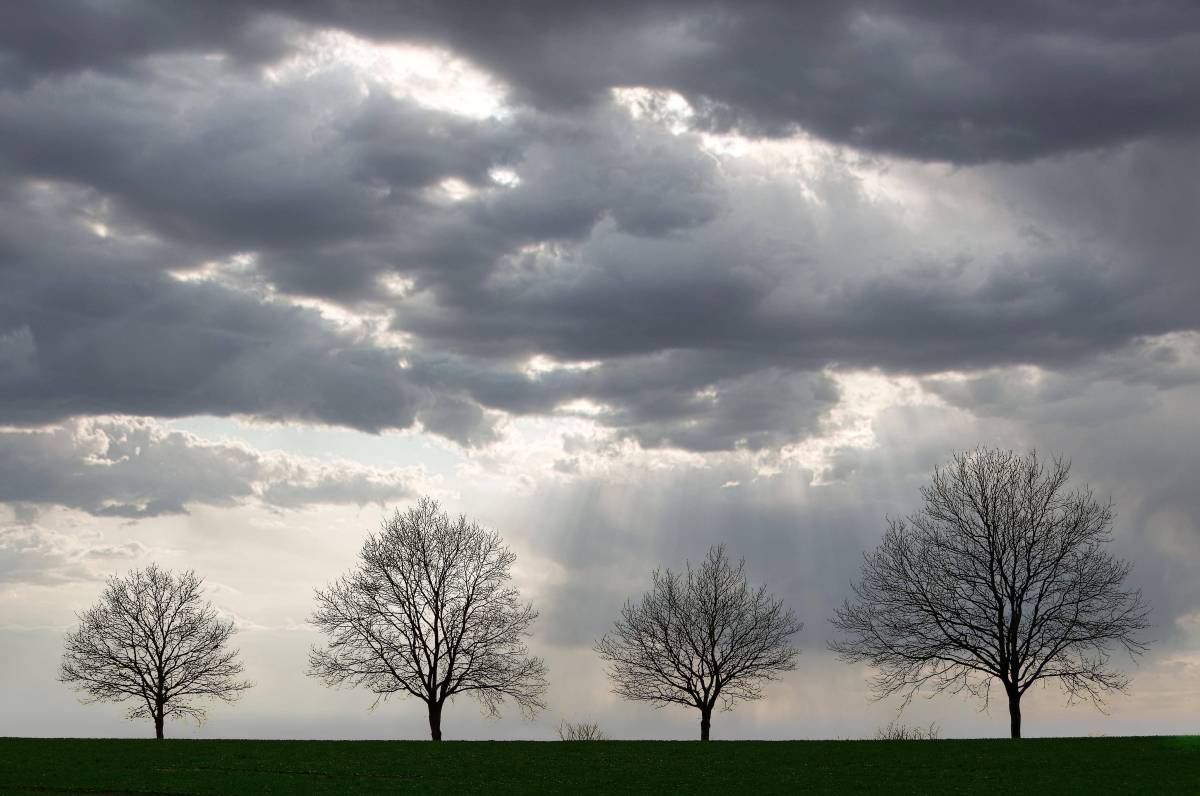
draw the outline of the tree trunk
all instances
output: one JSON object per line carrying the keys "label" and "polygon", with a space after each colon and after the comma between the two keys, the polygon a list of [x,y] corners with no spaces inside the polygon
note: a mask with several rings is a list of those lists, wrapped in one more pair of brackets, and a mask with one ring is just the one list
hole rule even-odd
{"label": "tree trunk", "polygon": [[439,702],[428,702],[428,714],[431,737],[433,741],[442,741],[441,724],[441,720],[442,706]]}
{"label": "tree trunk", "polygon": [[1020,701],[1021,695],[1015,688],[1008,691],[1010,722],[1010,737],[1014,739],[1021,739],[1021,716]]}
{"label": "tree trunk", "polygon": [[164,716],[161,710],[154,715],[155,733],[156,733],[155,737],[160,740],[164,738]]}
{"label": "tree trunk", "polygon": [[701,741],[710,741],[711,712],[711,708],[701,708],[701,721],[700,725],[701,733]]}

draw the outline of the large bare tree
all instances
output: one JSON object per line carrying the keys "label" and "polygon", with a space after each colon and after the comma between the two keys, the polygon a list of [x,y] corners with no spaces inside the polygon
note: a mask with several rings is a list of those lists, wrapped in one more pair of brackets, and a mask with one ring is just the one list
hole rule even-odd
{"label": "large bare tree", "polygon": [[370,535],[362,547],[358,567],[316,595],[318,606],[311,620],[328,638],[327,645],[310,651],[310,673],[330,685],[362,686],[383,699],[395,694],[414,696],[426,703],[432,740],[441,740],[441,720],[444,703],[456,694],[471,694],[491,716],[510,697],[527,717],[543,708],[546,668],[542,659],[530,655],[524,642],[537,615],[530,604],[522,604],[509,572],[516,558],[498,534],[462,517],[451,519],[433,499],[422,498],[415,506],[386,520],[379,533]]}
{"label": "large bare tree", "polygon": [[238,678],[243,669],[236,650],[225,648],[234,630],[233,622],[221,619],[210,603],[202,599],[202,579],[190,570],[176,575],[153,564],[121,578],[111,577],[98,603],[77,616],[80,625],[66,636],[60,679],[85,695],[85,702],[132,702],[128,718],[152,718],[158,740],[164,737],[164,720],[169,717],[190,717],[201,723],[207,714],[197,701],[212,697],[230,703],[253,684]]}
{"label": "large bare tree", "polygon": [[948,466],[935,468],[930,485],[922,489],[923,506],[906,520],[891,520],[879,548],[865,555],[861,581],[854,585],[855,601],[847,601],[832,620],[845,636],[830,645],[847,662],[866,662],[877,669],[872,682],[878,699],[899,693],[906,703],[924,686],[935,692],[966,692],[987,701],[992,684],[999,680],[1007,697],[1012,738],[1021,737],[1021,697],[1037,681],[1058,681],[1072,702],[1084,698],[1102,709],[1105,692],[1126,687],[1129,678],[1110,664],[1111,651],[1123,649],[1133,657],[1147,649],[1138,636],[1148,627],[1148,611],[1138,591],[1123,588],[1130,566],[1105,551],[1113,518],[1111,505],[1097,501],[1088,488],[1068,489],[1069,463],[1059,458],[1044,463],[1035,452],[1023,456],[997,450],[980,449],[956,455]]}
{"label": "large bare tree", "polygon": [[614,692],[626,699],[656,703],[657,708],[670,703],[699,708],[701,740],[709,740],[712,712],[719,703],[728,711],[737,701],[761,698],[763,681],[775,679],[778,673],[794,669],[797,652],[789,640],[802,626],[780,600],[768,594],[765,585],[754,588],[748,584],[742,560],[735,566],[726,557],[724,545],[711,548],[703,562],[694,570],[689,562],[684,573],[654,570],[651,589],[637,602],[627,601],[611,632],[595,643],[595,650],[608,664]]}

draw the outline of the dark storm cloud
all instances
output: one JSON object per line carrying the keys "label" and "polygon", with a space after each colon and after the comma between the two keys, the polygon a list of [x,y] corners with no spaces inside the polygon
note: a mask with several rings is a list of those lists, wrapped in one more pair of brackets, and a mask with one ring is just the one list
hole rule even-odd
{"label": "dark storm cloud", "polygon": [[1200,150],[1195,137],[1163,142],[1140,142],[1112,150],[1044,161],[1031,168],[1012,169],[996,166],[983,169],[987,184],[1027,218],[1030,231],[1048,245],[1067,235],[1083,240],[1102,241],[1117,259],[1143,270],[1150,278],[1166,277],[1176,284],[1193,284],[1196,276],[1196,253],[1200,248],[1200,226],[1193,222],[1200,200]]}
{"label": "dark storm cloud", "polygon": [[[370,279],[380,267],[361,247],[354,258],[339,257],[338,269],[319,261],[350,242],[381,237],[420,205],[419,189],[451,176],[476,184],[488,182],[488,169],[514,156],[515,133],[488,122],[474,123],[375,93],[362,97],[350,74],[327,74],[318,79],[276,86],[229,75],[213,65],[191,62],[192,70],[143,83],[89,74],[0,95],[0,114],[7,120],[0,134],[0,164],[11,176],[59,180],[88,185],[110,201],[114,220],[127,219],[161,236],[223,254],[244,251],[270,252],[266,272],[297,292],[354,297],[370,290]],[[293,266],[285,270],[270,267],[284,257]]]}
{"label": "dark storm cloud", "polygon": [[[1161,7],[1132,22],[1114,11],[1084,16],[1071,5],[1040,13],[1020,6],[1005,16],[884,7],[811,9],[801,26],[788,8],[650,5],[623,15],[562,5],[501,12],[443,4],[419,14],[346,4],[334,11],[300,6],[198,25],[189,37],[115,37],[124,12],[113,9],[74,59],[13,48],[24,69],[42,74],[0,94],[0,167],[9,182],[0,259],[3,421],[27,425],[93,413],[245,415],[336,424],[369,431],[420,426],[466,446],[495,441],[501,416],[590,410],[601,424],[644,445],[701,451],[774,448],[813,433],[838,398],[826,368],[869,368],[921,374],[1024,364],[1061,368],[1163,333],[1194,328],[1200,287],[1186,252],[1196,241],[1185,216],[1200,170],[1193,138],[1155,139],[1023,165],[993,164],[931,179],[933,166],[916,175],[926,193],[953,188],[943,219],[908,228],[905,201],[872,197],[855,168],[857,155],[815,149],[820,165],[806,175],[747,166],[706,151],[699,133],[670,128],[650,112],[636,118],[609,97],[606,86],[636,83],[673,87],[691,96],[705,125],[719,102],[754,125],[777,129],[821,92],[801,82],[783,92],[780,80],[863,80],[856,67],[902,80],[925,68],[929,90],[999,107],[1021,148],[987,150],[1000,159],[1098,144],[1037,136],[1044,119],[1003,92],[1043,55],[1081,50],[1132,80],[1143,55],[1168,65],[1190,29],[1186,14]],[[337,63],[268,73],[245,66],[276,47],[231,64],[202,56],[252,28],[302,50],[309,25],[337,25],[372,38],[441,41],[511,82],[512,104],[497,118],[469,119],[392,95],[384,78]],[[957,110],[959,137],[916,129],[940,119],[937,103],[887,83],[866,82],[890,98],[846,94],[847,106],[896,117],[855,127],[891,141],[858,140],[800,118],[818,133],[872,148],[933,157],[911,141],[945,140],[944,159],[973,160],[996,142],[967,105]],[[412,346],[402,349],[341,329],[287,299],[296,295],[325,299],[351,312],[384,314]],[[948,67],[963,47],[993,58],[989,45],[1034,50],[965,91],[942,84],[973,73]],[[1021,228],[1037,247],[1006,239],[975,245],[940,242],[989,232]],[[537,354],[590,366],[528,374],[523,366]],[[735,102],[726,78],[775,96],[774,116],[749,94]],[[990,196],[986,227],[951,205]],[[225,264],[216,281],[183,282],[165,272],[200,274],[215,261]],[[1146,112],[1144,136],[1171,132]],[[1048,79],[1026,92],[1067,92]],[[1186,79],[1163,90],[1188,91]]]}
{"label": "dark storm cloud", "polygon": [[[464,313],[487,295],[481,286],[500,255],[528,243],[583,238],[603,219],[634,236],[670,235],[708,222],[721,206],[712,160],[650,124],[637,124],[612,107],[578,120],[523,116],[506,125],[471,122],[373,93],[336,100],[347,81],[317,79],[271,92],[233,77],[217,105],[155,83],[132,97],[132,86],[119,79],[84,76],[39,86],[5,99],[13,122],[0,137],[9,173],[55,183],[13,194],[7,278],[10,310],[0,355],[13,362],[7,419],[28,424],[93,411],[162,415],[246,413],[262,417],[311,419],[371,430],[406,427],[413,422],[468,446],[494,440],[493,421],[468,394],[485,392],[485,385],[421,383],[435,392],[421,392],[395,364],[400,355],[328,330],[311,311],[270,304],[218,283],[181,283],[155,269],[188,272],[207,260],[252,251],[251,288],[259,275],[279,290],[350,302],[377,301],[376,279],[404,273]],[[680,386],[659,380],[653,389],[624,378],[619,390],[584,386],[518,403],[488,400],[488,406],[526,412],[592,393],[618,404],[609,421],[650,444],[678,441],[696,449],[776,441],[782,431],[746,414],[741,428],[734,408],[754,386],[744,385],[723,402],[672,400],[675,412],[656,406],[657,418],[681,427],[670,432],[649,428],[648,407]],[[416,194],[448,175],[484,189],[482,197],[450,206]],[[517,133],[524,133],[518,185],[498,190],[487,174],[492,166],[512,160]],[[728,303],[739,288],[715,272],[703,277],[710,302]],[[808,428],[821,399],[788,416],[789,430]],[[328,102],[334,106],[313,131],[303,109]],[[83,223],[105,224],[113,237],[100,238]],[[711,381],[695,383],[696,390],[729,375],[709,368]],[[426,355],[406,351],[418,372]],[[300,366],[309,359],[320,364],[314,373]],[[91,131],[76,147],[73,132]],[[41,206],[20,207],[38,194]]]}
{"label": "dark storm cloud", "polygon": [[[412,379],[437,391],[462,389],[483,406],[518,415],[552,413],[583,414],[648,448],[670,447],[699,452],[740,449],[757,450],[777,447],[816,432],[824,415],[839,400],[836,386],[827,375],[774,368],[760,359],[709,352],[670,351],[646,356],[614,359],[585,369],[559,369],[542,373],[526,373],[469,359],[427,359],[413,365]],[[582,399],[596,406],[572,409],[571,403]]]}
{"label": "dark storm cloud", "polygon": [[[923,232],[897,228],[894,218],[907,208],[870,199],[857,179],[834,160],[820,182],[810,183],[817,200],[796,200],[785,176],[773,192],[758,194],[759,173],[726,171],[719,215],[692,230],[656,238],[627,234],[602,221],[581,243],[504,258],[479,287],[403,304],[394,324],[439,350],[459,352],[463,360],[437,363],[486,405],[513,411],[543,410],[564,395],[609,400],[600,379],[613,372],[638,373],[623,385],[634,404],[639,383],[652,393],[656,367],[685,394],[733,376],[761,373],[767,383],[769,368],[811,372],[833,365],[921,373],[1027,363],[1057,368],[1120,348],[1137,339],[1196,326],[1194,306],[1200,287],[1187,255],[1188,225],[1171,222],[1199,172],[1191,157],[1176,158],[1174,172],[1161,167],[1150,173],[1156,190],[1139,179],[1145,156],[1126,153],[1107,160],[1088,154],[1056,165],[1058,200],[1052,208],[1040,194],[1047,181],[1033,165],[990,181],[998,166],[956,188],[961,198],[987,191],[991,229],[1009,227],[1014,237],[1037,237],[1033,246],[1018,240],[930,258],[921,251],[931,241]],[[542,353],[567,361],[605,360],[595,371],[542,377],[535,383],[487,363]],[[926,233],[967,238],[992,230],[956,225],[975,221],[948,211]],[[1140,198],[1133,204],[1114,199],[1097,207],[1097,186],[1123,182]],[[681,375],[670,365],[708,361],[708,385]]]}
{"label": "dark storm cloud", "polygon": [[468,295],[471,304],[416,308],[398,316],[398,326],[443,346],[483,356],[505,352],[546,353],[570,361],[689,348],[709,350],[716,356],[814,370],[830,364],[918,372],[1029,362],[1054,366],[1125,344],[1131,338],[1193,327],[1195,284],[1180,284],[1168,292],[1161,281],[1137,273],[1109,271],[1080,254],[1078,259],[1052,258],[1018,265],[1001,261],[983,267],[983,275],[920,267],[870,279],[847,278],[833,290],[795,295],[794,303],[781,306],[773,292],[794,290],[802,283],[803,272],[792,274],[726,267],[731,263],[700,240],[679,244],[667,255],[680,266],[659,258],[654,269],[639,268],[654,247],[630,246],[619,261],[590,262],[587,250],[561,280],[549,273]]}
{"label": "dark storm cloud", "polygon": [[[323,142],[324,150],[358,152],[353,170],[328,181],[372,192],[371,215],[387,226],[346,240],[328,240],[317,246],[268,245],[263,251],[262,271],[281,288],[338,299],[371,298],[369,279],[395,273],[414,278],[418,289],[430,288],[441,301],[466,307],[485,296],[480,292],[501,258],[531,247],[583,240],[602,222],[610,222],[623,232],[642,237],[668,236],[700,226],[721,214],[723,199],[713,160],[650,123],[636,123],[623,111],[607,105],[573,117],[520,112],[505,121],[445,123],[445,113],[421,112],[390,99],[369,97],[362,104],[376,106],[367,112],[348,107],[350,114],[371,115],[371,123],[348,127]],[[426,183],[448,177],[461,178],[479,191],[456,203],[409,192],[406,203],[394,183],[381,195],[375,189],[391,168],[398,168],[410,158],[429,170],[431,157],[447,165],[431,174]],[[460,129],[466,151],[456,155],[453,136],[439,137],[438,126]],[[324,186],[313,197],[338,213],[345,209]],[[515,185],[497,183],[492,169],[510,168],[519,174]],[[402,111],[414,114],[412,121],[398,122]],[[409,136],[409,125],[423,132]]]}
{"label": "dark storm cloud", "polygon": [[194,252],[141,239],[105,240],[84,227],[80,214],[89,197],[84,192],[60,191],[51,186],[5,197],[0,219],[0,322],[0,356],[12,366],[0,372],[0,392],[4,397],[0,423],[35,424],[80,414],[122,413],[173,417],[201,413],[304,420],[374,430],[409,426],[425,398],[408,383],[394,350],[381,349],[332,328],[313,310],[260,301],[252,295],[210,283],[180,283],[162,270],[166,266],[194,266]]}
{"label": "dark storm cloud", "polygon": [[202,4],[183,2],[142,3],[47,0],[43,2],[14,4],[0,21],[0,80],[21,85],[41,77],[91,69],[125,73],[137,68],[139,60],[161,52],[228,52],[251,64],[276,58],[286,51],[286,26],[272,23],[249,5],[236,3]]}
{"label": "dark storm cloud", "polygon": [[[370,296],[376,275],[394,270],[431,274],[426,281],[479,280],[500,254],[533,242],[584,237],[602,217],[635,234],[656,235],[701,224],[714,216],[721,204],[709,158],[607,108],[575,119],[522,114],[507,122],[467,119],[390,96],[381,84],[369,84],[364,97],[359,79],[348,70],[330,69],[309,78],[269,83],[226,72],[218,65],[192,60],[163,67],[157,79],[137,82],[100,75],[82,75],[0,95],[0,111],[8,121],[0,132],[0,163],[12,176],[66,181],[91,186],[108,200],[113,221],[127,220],[162,236],[221,253],[260,252],[263,272],[285,290],[347,300]],[[457,208],[431,200],[424,188],[454,177],[476,188],[496,188],[491,170],[520,163],[523,183]]]}
{"label": "dark storm cloud", "polygon": [[642,85],[678,90],[704,109],[708,124],[770,134],[788,133],[797,125],[823,137],[859,147],[925,159],[961,162],[1025,159],[1152,136],[1190,134],[1200,126],[1200,11],[1192,3],[1054,2],[1007,3],[1001,6],[936,2],[779,3],[780,2],[534,3],[291,3],[238,4],[220,12],[186,3],[113,6],[26,4],[10,10],[0,39],[9,51],[7,70],[16,75],[54,74],[88,67],[115,70],[160,52],[219,50],[251,63],[272,57],[299,38],[281,20],[342,29],[377,40],[425,41],[446,45],[508,81],[520,99],[546,107],[588,103],[613,86]]}

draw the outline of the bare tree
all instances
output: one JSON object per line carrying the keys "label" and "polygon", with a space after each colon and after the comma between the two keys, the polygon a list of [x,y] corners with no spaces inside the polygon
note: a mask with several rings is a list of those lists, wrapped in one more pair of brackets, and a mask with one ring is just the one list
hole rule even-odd
{"label": "bare tree", "polygon": [[128,718],[153,718],[156,738],[162,739],[166,717],[190,717],[201,723],[207,714],[195,701],[209,697],[231,702],[253,684],[236,678],[244,671],[235,651],[225,647],[234,631],[233,622],[220,619],[210,603],[202,600],[202,580],[191,570],[176,575],[152,564],[143,570],[134,570],[123,578],[111,577],[98,603],[78,616],[79,628],[67,634],[59,679],[85,694],[84,702],[133,702]]}
{"label": "bare tree", "polygon": [[967,692],[987,702],[992,683],[998,679],[1007,694],[1012,738],[1021,737],[1021,698],[1034,682],[1058,680],[1072,702],[1086,698],[1102,710],[1105,691],[1125,689],[1129,678],[1109,665],[1113,647],[1135,656],[1147,649],[1137,636],[1148,627],[1148,611],[1138,591],[1122,589],[1130,566],[1105,552],[1112,521],[1111,505],[1098,502],[1088,488],[1068,491],[1069,463],[1057,457],[1047,465],[1034,452],[1027,455],[980,449],[955,456],[951,464],[934,470],[931,485],[922,489],[923,507],[906,520],[891,520],[879,548],[865,555],[861,581],[853,586],[856,599],[839,608],[833,622],[846,636],[830,645],[847,662],[866,662],[878,670],[872,682],[878,699],[901,693],[906,704],[922,686],[936,692]]}
{"label": "bare tree", "polygon": [[330,685],[364,686],[382,700],[394,694],[412,695],[426,703],[432,740],[441,740],[441,715],[446,700],[461,692],[470,694],[494,717],[504,699],[510,697],[527,717],[542,709],[546,669],[543,660],[530,655],[524,641],[537,614],[529,604],[520,604],[518,591],[510,585],[510,570],[515,558],[498,534],[460,516],[453,521],[433,499],[423,498],[405,513],[396,512],[362,547],[358,568],[316,594],[318,606],[311,620],[328,638],[326,647],[310,651],[310,673]]}
{"label": "bare tree", "polygon": [[589,721],[575,722],[570,722],[563,720],[556,728],[556,733],[561,741],[600,741],[609,740],[609,736],[603,731],[598,723]]}
{"label": "bare tree", "polygon": [[719,703],[729,711],[737,701],[760,699],[762,683],[794,668],[797,652],[789,638],[803,627],[781,601],[767,594],[765,586],[749,587],[744,571],[744,560],[733,566],[726,557],[724,546],[711,547],[703,563],[695,570],[688,564],[684,573],[656,570],[652,574],[652,589],[637,603],[627,601],[610,634],[596,642],[594,649],[609,665],[608,675],[614,682],[614,692],[627,699],[657,703],[656,708],[670,703],[699,708],[701,715],[701,740],[709,740],[712,710]]}

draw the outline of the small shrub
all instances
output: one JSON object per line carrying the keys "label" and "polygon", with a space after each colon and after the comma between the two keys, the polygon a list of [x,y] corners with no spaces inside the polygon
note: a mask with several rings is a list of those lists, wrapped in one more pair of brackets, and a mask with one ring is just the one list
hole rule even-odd
{"label": "small shrub", "polygon": [[908,725],[898,721],[894,720],[876,732],[875,740],[940,740],[940,727],[935,723],[931,723],[926,727]]}
{"label": "small shrub", "polygon": [[607,734],[603,732],[597,722],[572,722],[562,721],[556,729],[559,739],[565,741],[599,741],[608,740]]}

